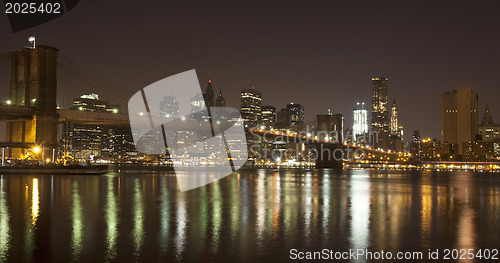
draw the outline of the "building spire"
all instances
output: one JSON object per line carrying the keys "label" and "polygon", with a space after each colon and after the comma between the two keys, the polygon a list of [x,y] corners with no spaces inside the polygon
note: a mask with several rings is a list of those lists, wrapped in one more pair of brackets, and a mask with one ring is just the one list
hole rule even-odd
{"label": "building spire", "polygon": [[215,106],[220,107],[225,107],[225,100],[222,94],[222,90],[220,88],[219,90],[219,94],[215,102]]}
{"label": "building spire", "polygon": [[481,125],[493,124],[493,120],[490,111],[489,106],[490,105],[486,104],[484,114],[481,121]]}
{"label": "building spire", "polygon": [[215,103],[214,93],[212,85],[212,83],[211,79],[209,79],[207,87],[205,92],[204,95],[203,93],[206,104],[206,107],[213,107]]}

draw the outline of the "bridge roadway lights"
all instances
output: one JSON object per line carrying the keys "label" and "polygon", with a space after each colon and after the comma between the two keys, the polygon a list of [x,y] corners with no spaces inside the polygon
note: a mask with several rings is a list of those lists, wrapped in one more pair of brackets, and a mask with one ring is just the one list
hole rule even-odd
{"label": "bridge roadway lights", "polygon": [[342,144],[320,143],[315,143],[316,157],[316,168],[332,168],[341,169],[343,166],[343,159],[345,152]]}

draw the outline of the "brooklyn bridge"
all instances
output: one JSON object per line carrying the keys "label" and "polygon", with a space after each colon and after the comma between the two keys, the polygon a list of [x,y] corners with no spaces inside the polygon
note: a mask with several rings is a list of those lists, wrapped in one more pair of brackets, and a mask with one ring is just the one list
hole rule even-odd
{"label": "brooklyn bridge", "polygon": [[[2,152],[2,166],[6,158],[17,159],[22,158],[35,147],[41,150],[43,155],[55,161],[60,157],[57,153],[60,146],[58,138],[58,128],[69,123],[110,125],[130,127],[129,115],[125,112],[97,112],[57,107],[58,91],[71,89],[86,92],[90,91],[107,95],[113,98],[112,104],[126,105],[133,92],[82,66],[64,55],[56,48],[48,46],[38,45],[0,54],[0,59],[10,61],[10,94],[4,98],[0,105],[0,121],[6,122],[6,138],[0,145]],[[366,145],[345,142],[325,137],[310,135],[304,132],[306,128],[319,130],[316,119],[305,122],[302,126],[290,131],[269,130],[254,128],[246,129],[247,134],[265,137],[273,139],[278,137],[317,149],[318,155],[315,159],[317,168],[338,168],[347,163],[402,163],[408,161],[408,156],[404,153],[387,151],[372,148]],[[346,152],[347,149],[356,154],[347,155],[341,158],[333,156],[337,149]],[[321,127],[321,131],[327,134],[334,131],[334,127]],[[1,77],[9,78],[8,72],[2,72]],[[1,88],[7,91],[7,86]]]}

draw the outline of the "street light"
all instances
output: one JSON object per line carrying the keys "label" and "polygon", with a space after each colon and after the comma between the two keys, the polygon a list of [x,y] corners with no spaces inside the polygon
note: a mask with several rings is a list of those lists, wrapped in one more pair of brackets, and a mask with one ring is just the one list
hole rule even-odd
{"label": "street light", "polygon": [[33,148],[33,152],[35,153],[39,153],[40,151],[40,147],[37,146]]}

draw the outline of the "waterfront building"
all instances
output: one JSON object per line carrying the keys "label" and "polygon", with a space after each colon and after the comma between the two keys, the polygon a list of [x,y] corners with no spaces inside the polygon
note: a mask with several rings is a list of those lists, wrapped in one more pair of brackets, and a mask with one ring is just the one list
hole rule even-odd
{"label": "waterfront building", "polygon": [[[61,154],[71,156],[77,159],[89,159],[128,160],[137,158],[137,152],[133,143],[131,131],[129,127],[125,127],[109,125],[75,123],[67,121],[63,123],[62,136],[60,143]],[[87,94],[73,100],[73,110],[98,112],[116,114],[120,113],[120,108],[115,105],[110,105],[107,101],[100,100],[98,94]],[[167,101],[172,101],[168,98]]]}

